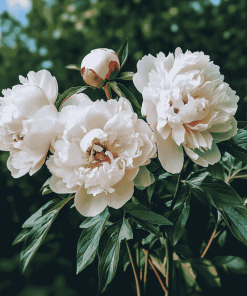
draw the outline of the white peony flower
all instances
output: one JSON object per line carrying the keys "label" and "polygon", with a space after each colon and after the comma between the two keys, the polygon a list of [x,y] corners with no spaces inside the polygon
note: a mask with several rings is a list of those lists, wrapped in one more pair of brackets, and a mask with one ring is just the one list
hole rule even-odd
{"label": "white peony flower", "polygon": [[158,147],[158,156],[163,168],[172,173],[179,173],[183,166],[183,149],[194,162],[202,166],[206,167],[219,161],[221,156],[216,143],[229,139],[237,133],[237,126],[236,121],[233,117],[236,111],[239,98],[227,83],[223,82],[223,75],[220,74],[219,67],[213,64],[209,57],[202,52],[193,52],[187,51],[183,54],[180,48],[176,48],[175,56],[171,53],[166,57],[161,51],[156,58],[151,55],[145,56],[137,63],[137,72],[133,78],[134,84],[143,97],[142,114],[146,116],[148,122],[155,133]]}
{"label": "white peony flower", "polygon": [[22,84],[14,86],[13,88],[1,91],[5,97],[0,97],[0,149],[6,151],[11,151],[7,163],[8,168],[11,172],[14,178],[20,177],[29,172],[31,175],[38,171],[43,164],[52,140],[55,141],[56,129],[56,122],[58,114],[56,107],[54,105],[58,92],[58,87],[56,78],[51,75],[49,71],[45,70],[41,70],[36,73],[32,71],[27,74],[27,79],[21,76],[19,78]]}
{"label": "white peony flower", "polygon": [[[85,216],[94,216],[100,213],[108,206],[115,208],[119,208],[131,198],[133,193],[134,180],[138,173],[140,166],[144,166],[151,162],[149,158],[156,157],[156,148],[153,133],[147,124],[142,119],[137,119],[137,115],[133,111],[132,107],[128,100],[121,98],[119,100],[99,101],[93,102],[84,96],[78,106],[72,105],[63,107],[59,116],[59,122],[64,125],[64,131],[62,136],[55,142],[54,146],[55,152],[46,162],[48,168],[52,174],[49,185],[52,190],[57,193],[72,193],[76,192],[75,199],[75,206],[80,213]],[[148,170],[143,169],[142,171],[142,178],[137,179],[141,185],[149,186],[151,182]]]}
{"label": "white peony flower", "polygon": [[89,54],[84,57],[81,64],[81,74],[83,79],[85,83],[98,88],[103,86],[106,80],[109,80],[113,74],[119,71],[120,67],[120,63],[117,55],[115,51],[108,49],[103,48],[97,49],[92,50]]}

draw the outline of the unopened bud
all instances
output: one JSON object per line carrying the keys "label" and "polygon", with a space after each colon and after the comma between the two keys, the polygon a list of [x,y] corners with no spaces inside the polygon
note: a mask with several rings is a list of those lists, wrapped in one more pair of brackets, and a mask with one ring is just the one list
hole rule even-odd
{"label": "unopened bud", "polygon": [[120,65],[118,57],[115,51],[108,49],[101,48],[103,49],[97,49],[93,50],[87,55],[83,58],[81,65],[81,73],[82,77],[86,84],[99,88],[103,86],[106,80],[109,80],[114,77],[120,69]]}

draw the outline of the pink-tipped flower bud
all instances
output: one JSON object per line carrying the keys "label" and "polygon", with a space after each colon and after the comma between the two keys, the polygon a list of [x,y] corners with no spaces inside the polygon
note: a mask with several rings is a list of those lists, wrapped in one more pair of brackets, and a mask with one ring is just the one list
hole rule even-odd
{"label": "pink-tipped flower bud", "polygon": [[103,48],[101,49],[97,49],[93,50],[87,55],[83,58],[81,65],[81,73],[82,77],[86,84],[99,88],[103,86],[106,80],[108,80],[114,77],[120,69],[120,65],[118,57],[115,51],[108,49]]}

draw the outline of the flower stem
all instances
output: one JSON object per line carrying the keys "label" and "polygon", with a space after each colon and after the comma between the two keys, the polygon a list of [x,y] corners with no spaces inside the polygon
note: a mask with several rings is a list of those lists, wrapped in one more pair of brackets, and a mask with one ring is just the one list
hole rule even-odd
{"label": "flower stem", "polygon": [[104,87],[103,88],[106,94],[107,99],[110,100],[112,97],[111,92],[109,88],[111,87],[106,83]]}
{"label": "flower stem", "polygon": [[[158,273],[151,260],[149,259],[148,258],[148,262],[152,268],[157,278],[158,279],[161,286],[163,290],[166,294],[167,295],[168,295],[168,291],[164,284],[163,283]],[[148,252],[144,249],[142,249],[145,255],[147,255]]]}
{"label": "flower stem", "polygon": [[145,263],[144,270],[143,285],[143,291],[145,295],[146,290],[147,274],[147,269],[148,271],[147,265],[148,267],[148,251],[146,251],[145,256]]}
{"label": "flower stem", "polygon": [[216,232],[216,228],[215,228],[209,240],[207,245],[204,250],[201,256],[201,258],[205,258],[204,257],[208,250],[215,236]]}
{"label": "flower stem", "polygon": [[132,267],[135,279],[136,284],[137,296],[141,296],[140,286],[139,283],[136,271],[134,264],[134,263],[131,253],[127,240],[125,238],[125,241],[128,252]]}
{"label": "flower stem", "polygon": [[[168,236],[166,238],[166,249],[167,255],[166,253],[167,263],[167,267],[166,282],[166,286],[167,286],[169,290],[169,294],[172,296],[172,292],[173,276],[173,247],[170,242]],[[168,292],[167,292],[166,296],[168,296]]]}

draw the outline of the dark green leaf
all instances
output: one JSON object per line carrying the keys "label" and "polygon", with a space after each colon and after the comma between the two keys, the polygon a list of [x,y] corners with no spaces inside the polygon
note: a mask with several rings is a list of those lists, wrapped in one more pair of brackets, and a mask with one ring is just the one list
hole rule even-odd
{"label": "dark green leaf", "polygon": [[77,94],[83,91],[87,88],[89,87],[94,88],[90,86],[79,86],[77,87],[72,87],[64,92],[60,97],[56,100],[55,105],[58,110],[60,110],[60,107],[63,102],[74,94]]}
{"label": "dark green leaf", "polygon": [[100,239],[99,247],[98,251],[99,259],[99,266],[98,270],[99,278],[99,293],[101,293],[105,290],[107,286],[112,280],[116,272],[117,267],[119,258],[120,244],[123,239],[129,240],[133,238],[133,235],[131,227],[129,224],[128,220],[124,219],[122,221],[113,224],[106,229]]}
{"label": "dark green leaf", "polygon": [[210,203],[220,211],[226,223],[235,237],[247,246],[247,210],[244,206],[241,198],[235,191],[235,190],[221,180],[217,178],[212,177],[212,175],[208,172],[202,170],[192,174],[189,178],[187,182],[191,187],[193,192],[194,188],[201,190],[200,197],[203,199],[208,199]]}
{"label": "dark green leaf", "polygon": [[110,215],[108,209],[107,207],[102,213],[92,218],[91,217],[86,219],[79,227],[84,228],[80,236],[77,247],[77,274],[80,272],[94,260],[98,246],[100,238],[100,236],[105,224],[109,218]]}
{"label": "dark green leaf", "polygon": [[152,159],[150,163],[151,164],[149,164],[146,166],[149,171],[152,172],[156,171],[159,167],[160,169],[160,165],[158,164]]}
{"label": "dark green leaf", "polygon": [[226,151],[239,160],[245,162],[247,162],[247,130],[242,129],[238,129],[237,135],[236,135],[229,140],[223,142],[218,144],[220,148]]}
{"label": "dark green leaf", "polygon": [[247,274],[247,265],[245,260],[239,257],[233,256],[216,256],[212,261],[215,265],[223,267],[226,271],[230,271],[239,274]]}
{"label": "dark green leaf", "polygon": [[139,219],[135,217],[133,219],[144,229],[150,232],[151,233],[155,234],[156,236],[160,237],[162,236],[160,232],[156,229],[158,228],[154,226],[150,223],[146,221]]}
{"label": "dark green leaf", "polygon": [[174,175],[168,172],[167,172],[163,174],[158,176],[158,180],[162,180],[167,178],[171,176],[172,176]]}
{"label": "dark green leaf", "polygon": [[13,245],[17,244],[21,242],[26,239],[30,231],[30,229],[26,229],[26,228],[22,230],[15,239],[13,243],[11,244]]}
{"label": "dark green leaf", "polygon": [[24,272],[27,266],[31,259],[37,251],[39,247],[45,238],[49,230],[51,225],[55,219],[58,213],[58,209],[48,213],[42,217],[38,220],[26,239],[21,252],[21,262],[20,266],[22,273]]}
{"label": "dark green leaf", "polygon": [[124,205],[123,209],[130,214],[135,217],[150,223],[152,224],[163,225],[173,225],[173,223],[168,220],[164,217],[160,215],[153,212],[144,206],[140,204],[138,204],[128,203]]}
{"label": "dark green leaf", "polygon": [[133,80],[133,77],[135,73],[131,72],[123,72],[120,74],[121,75],[117,77],[117,79],[122,80]]}
{"label": "dark green leaf", "polygon": [[141,108],[138,102],[135,97],[126,87],[119,83],[118,84],[114,81],[110,81],[112,82],[108,82],[112,89],[116,92],[119,97],[123,97],[130,101],[134,111],[135,112],[137,113],[140,118],[141,116],[140,108],[141,110]]}
{"label": "dark green leaf", "polygon": [[190,207],[191,191],[190,187],[186,184],[183,184],[181,189],[180,194],[169,216],[169,220],[175,225],[168,229],[168,234],[172,244],[175,245],[181,237],[183,233],[187,220],[189,216]]}
{"label": "dark green leaf", "polygon": [[147,190],[148,200],[151,205],[151,201],[154,191],[155,187],[157,182],[155,180],[155,182],[148,187],[147,186]]}
{"label": "dark green leaf", "polygon": [[118,51],[117,53],[119,58],[120,64],[120,70],[123,67],[127,59],[128,55],[128,39],[126,39],[126,40],[119,50]]}
{"label": "dark green leaf", "polygon": [[141,109],[141,107],[138,102],[134,95],[123,85],[119,83],[117,85],[121,91],[124,95],[124,97],[128,99],[130,101],[132,105],[134,110],[136,109],[137,111]]}
{"label": "dark green leaf", "polygon": [[36,212],[30,217],[26,220],[22,226],[22,228],[26,228],[33,227],[38,223],[40,218],[50,209],[55,205],[59,203],[61,200],[61,198],[58,198],[51,200],[48,202],[43,206]]}
{"label": "dark green leaf", "polygon": [[205,281],[207,286],[212,287],[220,287],[221,285],[220,279],[218,276],[217,270],[216,269],[213,263],[208,260],[204,258],[201,258],[197,259],[191,259],[190,262],[192,266],[193,270],[194,270],[201,275],[202,279]]}
{"label": "dark green leaf", "polygon": [[39,192],[44,191],[42,190],[46,188],[47,189],[48,188],[49,190],[49,186],[50,176],[42,186]]}
{"label": "dark green leaf", "polygon": [[227,233],[227,231],[225,230],[219,235],[218,239],[218,243],[220,247],[224,247],[226,239]]}

